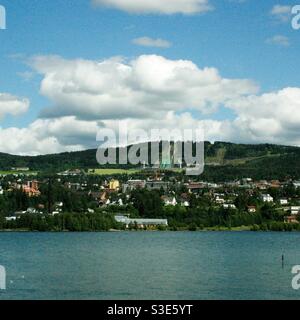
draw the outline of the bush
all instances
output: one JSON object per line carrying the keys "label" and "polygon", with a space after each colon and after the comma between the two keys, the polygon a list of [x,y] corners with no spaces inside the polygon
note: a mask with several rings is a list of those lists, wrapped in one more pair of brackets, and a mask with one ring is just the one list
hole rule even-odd
{"label": "bush", "polygon": [[260,231],[260,226],[256,224],[255,224],[251,227],[251,231]]}
{"label": "bush", "polygon": [[189,225],[188,230],[191,231],[197,231],[197,225],[194,223],[193,223]]}

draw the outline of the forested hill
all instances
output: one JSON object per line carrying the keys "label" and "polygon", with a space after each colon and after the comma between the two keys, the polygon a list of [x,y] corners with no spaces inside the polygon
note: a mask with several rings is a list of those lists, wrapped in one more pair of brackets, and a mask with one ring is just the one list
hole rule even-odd
{"label": "forested hill", "polygon": [[[212,144],[206,141],[205,146],[205,157],[206,165],[205,175],[209,178],[216,178],[216,176],[229,175],[233,177],[242,175],[255,176],[263,178],[278,176],[300,176],[300,147],[295,147],[264,144],[257,145],[241,144],[237,144],[222,142],[216,142]],[[56,172],[69,169],[82,169],[99,168],[96,158],[96,150],[88,150],[84,151],[37,156],[18,156],[0,153],[0,170],[12,170],[10,168],[27,167],[34,171],[51,171]]]}

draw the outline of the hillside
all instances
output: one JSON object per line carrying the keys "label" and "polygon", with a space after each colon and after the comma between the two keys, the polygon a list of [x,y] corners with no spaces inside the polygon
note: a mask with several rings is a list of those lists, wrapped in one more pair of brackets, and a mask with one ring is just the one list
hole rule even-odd
{"label": "hillside", "polygon": [[[206,141],[205,146],[205,154],[206,168],[203,176],[209,180],[221,180],[225,178],[235,178],[243,176],[250,176],[256,178],[283,178],[287,177],[300,178],[300,148],[294,147],[265,144],[256,145],[238,144],[223,142],[216,142],[212,144]],[[11,170],[12,167],[28,167],[31,171],[57,172],[69,169],[82,168],[80,169],[100,168],[96,160],[96,150],[88,150],[84,151],[37,156],[18,156],[0,153],[0,170]],[[115,167],[127,169],[134,166],[105,166],[111,168]]]}

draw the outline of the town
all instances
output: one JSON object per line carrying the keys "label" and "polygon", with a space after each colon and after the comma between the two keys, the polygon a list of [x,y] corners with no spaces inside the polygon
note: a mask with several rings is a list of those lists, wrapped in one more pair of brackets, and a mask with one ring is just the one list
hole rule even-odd
{"label": "town", "polygon": [[263,180],[255,181],[250,176],[232,181],[216,182],[201,181],[201,177],[189,177],[179,170],[148,169],[124,172],[115,170],[98,175],[96,170],[69,170],[50,175],[38,174],[30,175],[30,168],[12,168],[13,172],[0,175],[0,230],[56,231],[98,231],[121,230],[191,230],[222,230],[285,231],[300,230],[300,181],[289,179],[284,181],[274,180]]}

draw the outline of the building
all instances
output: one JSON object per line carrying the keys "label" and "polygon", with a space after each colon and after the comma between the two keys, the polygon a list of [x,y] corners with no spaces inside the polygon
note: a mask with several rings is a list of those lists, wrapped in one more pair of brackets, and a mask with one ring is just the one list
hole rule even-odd
{"label": "building", "polygon": [[69,170],[56,174],[59,176],[77,176],[82,174],[82,171],[80,169],[77,169],[73,170]]}
{"label": "building", "polygon": [[202,190],[205,186],[202,183],[192,182],[187,185],[186,186],[189,193],[197,193]]}
{"label": "building", "polygon": [[286,216],[284,219],[285,223],[299,223],[299,222],[295,216]]}
{"label": "building", "polygon": [[258,188],[260,190],[266,190],[268,187],[269,186],[267,181],[263,180],[260,181],[255,183],[256,188]]}
{"label": "building", "polygon": [[144,189],[146,186],[146,181],[144,180],[128,180],[126,184],[123,184],[123,188],[122,189],[123,193],[124,193],[132,191],[136,189]]}
{"label": "building", "polygon": [[294,187],[296,188],[300,188],[300,181],[297,181],[293,182]]}
{"label": "building", "polygon": [[130,225],[137,225],[138,228],[152,227],[163,226],[167,227],[168,225],[168,220],[166,219],[132,219],[126,216],[115,216],[115,220],[118,222],[126,225],[126,228],[129,228]]}
{"label": "building", "polygon": [[14,171],[24,171],[25,172],[30,170],[30,168],[26,167],[12,167],[11,170]]}
{"label": "building", "polygon": [[12,221],[16,221],[17,217],[16,216],[13,216],[9,217],[5,217],[5,220],[8,222]]}
{"label": "building", "polygon": [[176,198],[175,197],[171,197],[163,196],[161,198],[163,201],[165,206],[176,206],[177,204]]}
{"label": "building", "polygon": [[118,180],[114,180],[114,179],[110,181],[109,184],[109,189],[114,191],[118,191],[120,188],[120,182]]}
{"label": "building", "polygon": [[29,181],[28,180],[27,185],[22,185],[22,190],[30,197],[35,197],[40,196],[41,193],[38,188],[38,181]]}
{"label": "building", "polygon": [[225,203],[225,199],[224,198],[223,199],[224,195],[221,195],[217,194],[215,198],[215,202],[218,204],[224,204]]}
{"label": "building", "polygon": [[300,214],[300,206],[291,206],[289,212],[290,210],[290,214],[294,216]]}
{"label": "building", "polygon": [[255,206],[248,206],[248,213],[256,213],[257,210]]}
{"label": "building", "polygon": [[281,185],[280,181],[276,180],[271,180],[270,185],[271,188],[280,188],[281,186]]}
{"label": "building", "polygon": [[155,181],[147,181],[146,184],[146,188],[151,191],[152,190],[159,190],[164,189],[162,190],[167,191],[169,187],[169,182],[161,181],[153,180]]}
{"label": "building", "polygon": [[288,200],[286,199],[280,199],[280,204],[283,205],[288,205]]}
{"label": "building", "polygon": [[233,204],[223,204],[223,208],[226,209],[236,209],[236,206]]}
{"label": "building", "polygon": [[272,203],[274,200],[272,196],[268,194],[263,194],[262,193],[261,198],[263,202]]}

